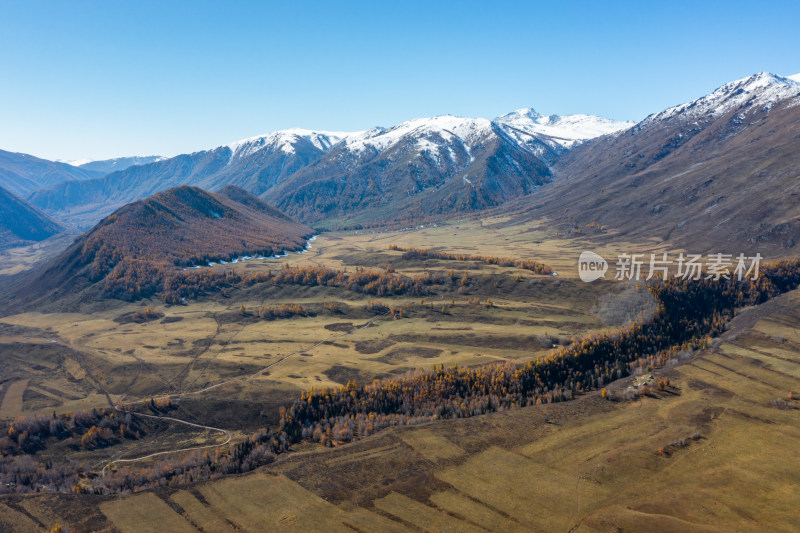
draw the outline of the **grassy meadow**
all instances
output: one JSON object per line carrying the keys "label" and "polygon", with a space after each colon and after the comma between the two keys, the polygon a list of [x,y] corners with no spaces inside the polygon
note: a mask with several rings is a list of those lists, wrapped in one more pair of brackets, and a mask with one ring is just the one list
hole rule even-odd
{"label": "grassy meadow", "polygon": [[[653,372],[670,385],[633,401],[620,399],[632,377],[610,384],[610,400],[593,391],[573,401],[386,430],[360,441],[328,449],[306,443],[258,471],[191,486],[123,496],[55,495],[12,496],[0,499],[0,530],[41,531],[58,522],[76,531],[258,531],[279,529],[289,531],[704,531],[793,530],[800,499],[800,471],[785,468],[797,460],[798,419],[796,402],[800,372],[800,294],[796,290],[766,304],[740,312],[725,335],[710,346]],[[213,267],[263,271],[310,264],[345,269],[387,269],[411,276],[428,270],[466,272],[468,290],[435,285],[429,295],[374,298],[339,288],[254,285],[204,296],[183,306],[165,306],[158,302],[108,302],[84,313],[28,313],[0,318],[0,343],[2,371],[0,414],[6,419],[25,414],[72,411],[163,396],[174,397],[176,408],[170,416],[231,431],[234,440],[277,420],[277,411],[305,389],[361,382],[439,365],[472,365],[508,360],[523,362],[543,356],[575,336],[610,329],[637,315],[629,286],[609,281],[586,284],[577,279],[577,256],[586,248],[611,258],[622,251],[653,250],[653,243],[607,244],[603,235],[558,236],[538,221],[515,225],[499,218],[463,221],[402,231],[323,233],[306,253]],[[223,441],[222,434],[153,420],[143,440],[79,454],[81,459],[101,466],[110,460]],[[554,267],[557,277],[469,261],[407,260],[390,246],[436,247],[449,252],[532,259]],[[311,316],[266,320],[257,317],[261,305],[305,305]],[[403,309],[402,319],[369,310],[369,303],[376,300]],[[156,318],[136,318],[145,305],[161,312]],[[609,318],[601,303],[625,309]]]}

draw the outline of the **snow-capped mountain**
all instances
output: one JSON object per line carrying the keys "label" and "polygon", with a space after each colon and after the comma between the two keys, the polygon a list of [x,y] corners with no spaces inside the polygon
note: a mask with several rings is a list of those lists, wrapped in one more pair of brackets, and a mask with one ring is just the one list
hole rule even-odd
{"label": "snow-capped mountain", "polygon": [[800,244],[800,162],[796,142],[800,135],[800,83],[790,78],[767,73],[760,73],[725,84],[707,95],[651,115],[630,129],[576,147],[559,158],[553,167],[557,186],[539,191],[536,203],[547,208],[538,216],[560,218],[573,228],[595,222],[636,238],[664,238],[691,247],[695,242],[716,243],[723,250],[735,242],[744,250],[782,250],[781,255]]}
{"label": "snow-capped mountain", "polygon": [[[499,126],[523,147],[534,149],[536,156],[542,152],[536,143],[543,142],[552,149],[569,148],[583,141],[629,128],[634,122],[621,122],[591,115],[543,116],[531,108],[524,108],[502,116],[493,120],[464,118],[448,115],[410,120],[389,129],[378,128],[347,137],[345,142],[349,149],[356,152],[363,152],[371,149],[379,152],[410,137],[416,139],[416,144],[421,152],[432,148],[439,149],[442,141],[449,145],[448,150],[466,147],[493,133],[493,123]],[[433,143],[429,139],[437,139]]]}
{"label": "snow-capped mountain", "polygon": [[[406,197],[416,200],[446,185],[453,189],[440,200],[435,209],[453,209],[457,206],[484,207],[502,202],[508,196],[526,194],[548,179],[550,174],[546,164],[565,148],[585,139],[624,127],[621,123],[585,116],[534,118],[530,112],[527,119],[520,115],[511,127],[509,114],[505,122],[476,118],[463,118],[447,115],[409,120],[391,128],[378,127],[359,132],[319,131],[295,128],[243,139],[213,149],[130,167],[86,183],[67,183],[35,192],[29,199],[32,203],[80,226],[88,226],[115,208],[132,201],[178,185],[195,185],[213,191],[232,184],[283,205],[291,197],[303,206],[283,206],[291,213],[312,218],[321,216],[322,211],[309,208],[310,203],[331,204],[338,198],[326,191],[324,198],[312,199],[303,195],[315,194],[322,182],[349,181],[348,187],[366,187],[364,180],[383,192],[365,195],[359,205],[375,202],[375,196],[382,198],[376,205]],[[480,189],[480,181],[489,174],[497,177],[491,193]],[[514,182],[514,186],[506,190],[505,185]],[[342,194],[342,184],[336,188]]]}
{"label": "snow-capped mountain", "polygon": [[345,144],[350,151],[363,152],[371,149],[376,151],[381,152],[392,146],[405,142],[410,138],[414,138],[421,151],[430,148],[431,139],[441,140],[448,144],[454,142],[462,146],[471,144],[491,133],[491,121],[484,119],[473,119],[445,115],[428,118],[417,118],[402,123],[389,129],[377,128],[345,139]]}
{"label": "snow-capped mountain", "polygon": [[[800,75],[787,77],[761,73],[728,83],[705,96],[661,111],[634,125],[586,115],[547,116],[527,107],[491,120],[447,115],[410,120],[389,128],[378,127],[359,132],[335,132],[298,129],[284,130],[245,139],[212,149],[136,166],[96,179],[63,183],[38,191],[28,198],[33,204],[73,224],[87,226],[120,205],[178,185],[193,185],[212,191],[233,184],[259,196],[307,223],[334,219],[338,225],[371,224],[381,220],[414,219],[491,207],[524,197],[553,179],[554,170],[564,176],[561,187],[575,182],[575,191],[566,196],[579,206],[578,196],[592,202],[581,211],[599,218],[605,208],[619,202],[608,196],[609,191],[629,200],[620,210],[621,214],[648,204],[630,197],[650,174],[674,173],[653,194],[653,199],[678,186],[693,191],[690,181],[701,179],[697,172],[714,174],[700,181],[710,183],[736,162],[738,172],[764,173],[764,168],[752,165],[765,160],[763,139],[771,138],[772,155],[795,137],[775,136],[774,131],[792,131],[795,115],[800,112]],[[727,167],[716,169],[717,158],[746,153],[752,158],[726,162]],[[654,217],[670,209],[666,200],[649,206]],[[684,191],[682,199],[671,198],[673,207],[696,194]],[[711,187],[717,194],[715,202],[730,196],[728,192]],[[787,146],[786,160],[795,161],[797,156]]]}
{"label": "snow-capped mountain", "polygon": [[284,130],[245,139],[207,150],[160,160],[144,165],[136,165],[84,183],[70,182],[36,191],[29,198],[31,203],[81,227],[89,227],[116,208],[130,202],[176,186],[191,185],[214,191],[228,185],[236,185],[253,194],[260,194],[321,157],[333,146],[350,134],[295,129]]}
{"label": "snow-capped mountain", "polygon": [[98,172],[106,174],[116,171],[120,171],[136,165],[143,165],[163,160],[167,158],[160,156],[133,156],[129,157],[122,157],[103,160],[90,160],[86,159],[80,160],[64,161],[73,166],[86,170]]}
{"label": "snow-capped mountain", "polygon": [[710,94],[686,103],[678,105],[648,116],[641,124],[646,124],[669,120],[675,117],[715,119],[733,110],[745,112],[758,109],[767,111],[778,102],[800,96],[800,81],[796,81],[793,77],[784,77],[766,72],[762,72],[754,75],[730,82],[722,86]]}
{"label": "snow-capped mountain", "polygon": [[493,127],[491,121],[484,119],[473,119],[444,115],[428,118],[419,118],[410,120],[388,129],[379,127],[345,137],[342,143],[332,148],[329,160],[344,169],[353,169],[374,159],[384,153],[388,154],[387,162],[395,162],[401,159],[409,158],[418,160],[445,172],[455,172],[468,166],[473,160],[471,149],[493,134]]}
{"label": "snow-capped mountain", "polygon": [[543,141],[553,149],[564,148],[571,148],[584,141],[601,136],[616,133],[633,126],[634,122],[618,121],[596,116],[581,114],[560,116],[556,115],[545,116],[539,113],[532,108],[523,108],[499,117],[495,121],[521,143],[532,146],[538,146],[534,141]]}
{"label": "snow-capped mountain", "polygon": [[792,75],[786,77],[789,79],[798,82],[800,82],[800,73],[799,73]]}
{"label": "snow-capped mountain", "polygon": [[266,191],[264,197],[292,216],[309,222],[332,216],[347,218],[357,213],[368,213],[371,220],[391,218],[409,219],[456,211],[467,211],[497,205],[509,199],[529,193],[551,178],[546,164],[491,120],[444,116],[409,120],[390,129],[376,128],[344,139],[316,162],[300,170],[289,179]]}
{"label": "snow-capped mountain", "polygon": [[274,151],[280,151],[287,154],[294,154],[297,149],[297,145],[304,141],[310,143],[319,150],[326,151],[335,144],[349,137],[360,135],[363,132],[338,132],[316,131],[298,128],[282,130],[233,142],[225,145],[231,152],[230,162],[248,157],[259,151],[266,149]]}

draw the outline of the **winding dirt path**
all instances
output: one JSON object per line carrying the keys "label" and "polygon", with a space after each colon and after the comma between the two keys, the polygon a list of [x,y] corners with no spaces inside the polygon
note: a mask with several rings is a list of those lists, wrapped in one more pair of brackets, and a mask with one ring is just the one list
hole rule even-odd
{"label": "winding dirt path", "polygon": [[151,415],[142,413],[129,412],[131,415],[142,417],[163,420],[167,420],[193,427],[218,432],[227,436],[226,440],[222,443],[198,446],[184,448],[157,452],[135,458],[121,459],[114,459],[106,463],[101,472],[101,477],[105,477],[105,472],[108,467],[115,463],[134,462],[143,460],[163,455],[203,449],[214,448],[226,445],[232,440],[232,434],[229,430],[193,423],[172,417]]}

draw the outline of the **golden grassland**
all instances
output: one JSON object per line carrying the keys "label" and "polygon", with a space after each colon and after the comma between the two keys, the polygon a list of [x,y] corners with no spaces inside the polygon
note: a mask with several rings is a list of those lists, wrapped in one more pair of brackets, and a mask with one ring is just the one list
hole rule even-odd
{"label": "golden grassland", "polygon": [[[230,430],[236,443],[254,430],[277,422],[278,410],[310,387],[335,387],[351,381],[364,382],[435,365],[475,365],[501,360],[526,361],[550,352],[551,342],[565,342],[572,336],[608,328],[592,310],[599,296],[615,291],[615,284],[598,284],[587,288],[575,279],[536,275],[525,271],[470,262],[434,261],[402,261],[400,252],[390,252],[382,234],[321,234],[309,252],[277,259],[257,260],[214,268],[239,268],[254,272],[297,265],[323,264],[348,269],[385,269],[390,262],[399,273],[411,275],[427,270],[466,270],[474,285],[468,294],[460,294],[451,287],[434,287],[435,294],[380,298],[388,305],[404,307],[404,318],[395,320],[364,310],[374,297],[328,287],[250,287],[209,295],[186,306],[164,306],[155,301],[131,303],[110,300],[83,312],[34,312],[0,317],[0,409],[5,420],[22,415],[72,412],[164,395],[178,397],[176,418]],[[99,467],[115,457],[129,458],[164,450],[220,443],[219,434],[187,430],[176,423],[150,425],[144,440],[124,441],[111,448],[75,452],[59,446],[42,454],[55,457],[65,453]],[[256,315],[260,305],[301,304],[312,310],[311,316],[261,321]],[[162,311],[156,318],[137,321],[135,315],[149,305]],[[527,252],[508,245],[504,255]],[[339,302],[340,310],[326,309],[324,302]],[[406,232],[396,232],[393,239],[406,238]],[[471,231],[478,234],[483,231],[478,223]]]}
{"label": "golden grassland", "polygon": [[[3,412],[6,418],[35,412],[74,411],[108,403],[100,398],[107,392],[112,401],[130,401],[158,394],[184,393],[248,374],[281,361],[253,383],[238,384],[246,389],[279,383],[286,389],[335,386],[353,379],[364,380],[437,364],[479,364],[497,360],[529,360],[550,349],[532,341],[536,335],[565,338],[607,328],[592,311],[599,295],[615,290],[612,284],[583,286],[575,278],[569,256],[559,242],[533,243],[540,236],[532,231],[525,248],[520,246],[522,230],[514,230],[508,241],[490,245],[486,252],[524,257],[567,257],[558,267],[560,277],[541,276],[515,269],[468,262],[428,261],[396,266],[399,273],[412,275],[428,269],[449,270],[469,269],[468,276],[483,279],[483,286],[468,296],[445,290],[429,296],[377,298],[328,288],[295,287],[234,289],[226,298],[216,294],[185,306],[162,306],[154,301],[131,303],[117,302],[105,309],[85,313],[39,312],[7,316],[0,320],[0,347],[9,368],[4,377],[11,394]],[[388,251],[388,244],[411,242],[427,245],[449,242],[453,250],[471,250],[490,231],[473,221],[468,228],[456,225],[385,234],[322,234],[309,252],[280,259],[257,260],[214,268],[235,268],[253,272],[280,268],[285,264],[300,266],[318,264],[339,268],[381,268],[400,262],[401,253]],[[255,317],[261,305],[301,304],[312,310],[316,316],[268,321]],[[362,310],[373,299],[407,309],[403,320],[380,318],[368,328],[358,328],[375,316]],[[163,310],[162,319],[141,322],[124,320],[147,305]],[[322,308],[325,301],[341,302],[342,311],[335,313]],[[26,403],[13,399],[21,390],[32,399]],[[468,303],[472,297],[482,303]]]}
{"label": "golden grassland", "polygon": [[[655,371],[656,379],[670,379],[670,386],[635,401],[608,401],[595,392],[568,402],[387,430],[361,441],[327,450],[307,444],[256,472],[188,487],[127,496],[45,495],[0,498],[0,531],[43,531],[58,521],[76,531],[259,531],[271,530],[340,531],[795,531],[800,498],[796,445],[800,432],[797,400],[786,400],[790,391],[800,397],[800,290],[740,313],[726,334],[705,351]],[[468,270],[471,277],[500,281],[492,307],[469,305],[465,295],[383,299],[409,308],[406,319],[381,318],[361,329],[372,317],[361,310],[373,297],[301,288],[265,291],[256,287],[162,309],[165,317],[142,323],[114,320],[142,308],[141,302],[89,313],[32,313],[0,319],[0,349],[3,353],[2,409],[9,414],[68,410],[104,405],[106,391],[112,400],[136,400],[145,395],[189,393],[224,380],[252,375],[271,363],[280,362],[262,375],[233,382],[206,393],[180,397],[178,416],[224,427],[269,423],[279,404],[309,386],[330,386],[440,364],[472,365],[502,359],[525,361],[550,351],[533,340],[546,334],[564,338],[608,328],[592,311],[600,297],[618,289],[612,282],[584,285],[576,279],[576,258],[586,248],[611,258],[621,251],[654,250],[653,243],[593,245],[591,237],[558,237],[534,224],[509,226],[505,220],[465,221],[404,232],[322,234],[308,253],[217,268],[278,269],[282,264],[380,268],[390,261],[399,273],[414,274],[426,268]],[[533,259],[555,267],[558,277],[538,276],[497,266],[434,261],[406,265],[389,244]],[[342,315],[320,311],[310,318],[261,321],[238,311],[289,302],[318,307],[322,301],[340,301],[348,307]],[[145,443],[148,450],[209,440],[214,436],[181,432]],[[631,384],[628,378],[608,387],[614,396]],[[265,413],[255,418],[236,415],[240,409]],[[484,301],[486,285],[475,289]]]}
{"label": "golden grassland", "polygon": [[[742,312],[715,346],[655,372],[657,378],[669,377],[671,386],[636,401],[607,401],[595,392],[572,402],[533,407],[470,418],[388,430],[366,440],[332,449],[311,448],[286,457],[252,474],[233,477],[185,489],[122,497],[84,497],[80,506],[95,530],[144,531],[147,523],[172,524],[175,531],[195,529],[215,517],[219,530],[285,530],[428,531],[790,531],[795,529],[800,496],[795,444],[800,436],[798,408],[779,408],[773,400],[785,400],[800,379],[800,292],[794,291],[762,306]],[[21,532],[41,526],[44,508],[63,521],[68,521],[77,500],[63,495],[5,499],[0,510],[0,524],[14,524]],[[615,390],[628,386],[628,378],[612,385]]]}

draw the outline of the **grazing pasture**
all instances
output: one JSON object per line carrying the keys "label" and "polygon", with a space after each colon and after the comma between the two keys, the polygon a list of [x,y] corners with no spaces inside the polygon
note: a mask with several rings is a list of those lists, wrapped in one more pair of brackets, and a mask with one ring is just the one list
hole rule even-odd
{"label": "grazing pasture", "polygon": [[[681,354],[653,373],[655,382],[669,383],[625,400],[632,376],[570,401],[386,430],[359,441],[326,449],[306,442],[256,472],[129,496],[62,495],[6,496],[0,503],[0,527],[39,532],[61,522],[76,531],[142,531],[156,523],[175,531],[259,531],[263,529],[357,531],[604,531],[611,530],[717,531],[761,528],[792,529],[799,495],[785,487],[800,485],[798,473],[784,467],[795,459],[800,368],[800,293],[793,291],[765,304],[739,312],[724,335],[703,350]],[[586,284],[577,279],[576,258],[584,248],[612,257],[625,248],[594,247],[586,236],[561,237],[534,222],[517,225],[498,217],[387,233],[324,233],[307,253],[212,267],[256,272],[314,265],[340,269],[379,269],[411,276],[428,271],[455,271],[454,282],[432,286],[430,294],[374,297],[335,287],[257,284],[207,294],[185,305],[166,306],[155,300],[95,303],[78,312],[10,314],[0,319],[1,409],[11,415],[62,412],[168,396],[173,399],[172,417],[230,430],[235,443],[257,428],[277,424],[279,410],[306,389],[365,382],[436,365],[474,365],[496,361],[524,362],[543,356],[576,337],[622,325],[647,306],[632,286],[606,281]],[[101,467],[113,458],[222,442],[222,435],[155,420],[140,441],[80,453],[81,459]],[[536,260],[555,269],[557,277],[474,261],[405,258],[389,244]],[[302,304],[309,316],[263,319],[259,307]],[[149,320],[131,320],[147,306],[159,311]]]}

